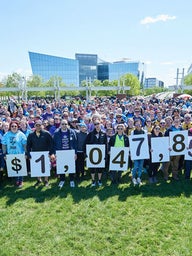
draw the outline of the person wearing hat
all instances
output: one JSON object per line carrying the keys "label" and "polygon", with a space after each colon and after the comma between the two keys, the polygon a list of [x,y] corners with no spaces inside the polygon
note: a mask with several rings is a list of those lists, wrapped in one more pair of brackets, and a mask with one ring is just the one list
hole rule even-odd
{"label": "person wearing hat", "polygon": [[123,118],[123,115],[119,113],[116,114],[116,119],[114,123],[113,122],[112,126],[115,131],[119,123],[120,124],[124,124],[126,128],[127,126],[127,125]]}
{"label": "person wearing hat", "polygon": [[[43,124],[41,120],[36,120],[35,123],[35,130],[27,136],[27,156],[29,160],[31,158],[30,153],[30,152],[49,151],[49,156],[51,156],[54,152],[53,145],[53,141],[52,137],[49,132],[43,129]],[[42,178],[38,176],[37,181],[34,186],[35,187],[41,184],[42,182]],[[45,186],[49,186],[48,178],[47,175],[44,179],[44,184]]]}
{"label": "person wearing hat", "polygon": [[76,131],[78,130],[78,125],[77,127],[78,120],[76,118],[72,118],[69,122],[70,128]]}
{"label": "person wearing hat", "polygon": [[[111,147],[129,147],[129,141],[128,137],[125,133],[125,128],[124,124],[118,124],[116,129],[116,133],[110,137],[108,151],[109,156],[110,154]],[[119,183],[121,178],[122,171],[118,171],[118,170],[116,171],[110,171],[110,175],[112,183],[112,184]]]}

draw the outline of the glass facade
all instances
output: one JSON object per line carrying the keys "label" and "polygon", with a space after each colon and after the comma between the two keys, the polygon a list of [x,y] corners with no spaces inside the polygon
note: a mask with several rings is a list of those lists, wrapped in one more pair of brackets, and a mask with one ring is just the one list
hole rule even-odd
{"label": "glass facade", "polygon": [[145,75],[144,68],[144,63],[139,62],[123,61],[115,62],[111,63],[103,61],[98,64],[98,56],[94,54],[83,54],[75,53],[75,59],[70,59],[61,57],[57,57],[48,55],[31,52],[29,52],[29,56],[31,64],[33,75],[38,75],[42,77],[46,81],[52,77],[57,76],[61,77],[63,81],[66,85],[71,85],[80,86],[82,81],[90,81],[92,82],[96,79],[101,80],[99,81],[110,80],[108,81],[118,80],[121,76],[129,73],[135,75],[139,80],[141,84],[144,84]]}
{"label": "glass facade", "polygon": [[109,80],[109,65],[105,63],[101,64],[99,64],[98,67],[98,80],[104,81],[105,80]]}
{"label": "glass facade", "polygon": [[164,87],[164,83],[156,78],[146,78],[145,80],[144,87],[145,89],[155,87]]}
{"label": "glass facade", "polygon": [[107,63],[102,63],[98,65],[98,79],[103,81],[104,80],[108,79],[109,81],[118,80],[121,76],[129,73],[134,75],[139,79],[140,83],[143,83],[144,81],[144,64],[140,62],[131,62],[119,61],[121,62]]}
{"label": "glass facade", "polygon": [[81,84],[82,81],[86,80],[93,81],[96,79],[98,79],[97,65],[98,59],[97,55],[93,54],[80,54],[76,53],[75,55],[75,59],[79,61],[79,83]]}
{"label": "glass facade", "polygon": [[77,60],[70,59],[42,54],[31,52],[29,52],[29,56],[31,64],[33,75],[38,75],[40,76],[46,81],[55,76],[61,77],[64,83],[68,85],[72,85],[79,86],[79,64]]}

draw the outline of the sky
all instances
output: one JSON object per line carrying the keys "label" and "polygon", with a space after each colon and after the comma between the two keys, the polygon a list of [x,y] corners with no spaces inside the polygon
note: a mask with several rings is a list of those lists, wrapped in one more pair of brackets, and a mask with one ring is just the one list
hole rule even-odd
{"label": "sky", "polygon": [[6,76],[15,72],[19,73],[23,76],[30,76],[32,72],[28,53],[29,51],[62,57],[75,59],[75,53],[82,53],[97,54],[100,59],[111,62],[126,59],[132,61],[140,61],[146,64],[146,77],[155,77],[165,83],[165,86],[176,85],[177,69],[179,69],[179,82],[182,77],[182,71],[186,75],[189,67],[192,63],[191,48],[192,50],[192,32],[191,34],[192,20],[191,16],[192,10],[192,0],[163,0],[159,1],[153,0],[99,0],[95,1],[91,0],[0,0],[0,81]]}

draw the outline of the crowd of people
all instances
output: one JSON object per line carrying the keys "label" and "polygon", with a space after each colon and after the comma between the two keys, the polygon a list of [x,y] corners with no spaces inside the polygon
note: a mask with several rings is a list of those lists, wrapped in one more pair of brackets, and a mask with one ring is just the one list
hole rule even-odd
{"label": "crowd of people", "polygon": [[[166,182],[168,179],[179,180],[180,171],[184,169],[184,176],[186,180],[190,179],[192,164],[192,160],[184,160],[183,155],[171,156],[170,161],[161,163],[153,163],[151,159],[151,154],[153,150],[151,146],[151,138],[169,136],[170,132],[188,130],[188,136],[192,136],[192,102],[187,99],[175,98],[160,100],[153,95],[149,98],[136,97],[117,99],[119,98],[97,97],[88,102],[79,98],[68,101],[63,99],[57,100],[36,99],[25,101],[19,101],[12,96],[6,103],[0,103],[0,180],[2,181],[7,172],[6,160],[8,154],[25,154],[27,170],[30,176],[30,167],[31,152],[49,151],[50,163],[50,168],[57,174],[57,167],[56,150],[75,150],[74,158],[75,164],[75,170],[69,174],[70,186],[75,187],[79,180],[84,178],[85,173],[86,161],[86,145],[93,144],[104,145],[106,154],[105,159],[106,163],[105,168],[95,167],[90,169],[91,187],[102,186],[103,173],[108,173],[104,177],[110,179],[112,184],[121,182],[122,171],[119,170],[115,171],[109,169],[109,160],[111,151],[111,147],[130,147],[129,136],[134,135],[147,134],[149,146],[149,159],[131,160],[130,155],[128,170],[131,172],[132,182],[134,186],[142,184],[142,176],[143,170],[147,171],[149,183],[158,183],[157,174],[160,170]],[[42,177],[38,177],[34,186],[36,187],[42,184],[49,187],[49,177],[45,176],[43,181]],[[66,180],[65,173],[57,175],[59,188],[64,186]],[[16,177],[16,184],[20,189],[23,185],[23,177]]]}

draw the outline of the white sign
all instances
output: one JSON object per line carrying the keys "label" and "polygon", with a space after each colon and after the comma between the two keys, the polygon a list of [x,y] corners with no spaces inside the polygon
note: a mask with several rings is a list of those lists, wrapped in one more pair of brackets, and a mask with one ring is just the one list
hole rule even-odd
{"label": "white sign", "polygon": [[56,151],[56,156],[57,170],[57,174],[64,174],[71,173],[75,173],[76,170],[75,165],[75,150],[58,150],[60,151]]}
{"label": "white sign", "polygon": [[9,154],[7,155],[6,156],[6,161],[8,177],[12,177],[27,176],[27,172],[26,159],[24,154]]}
{"label": "white sign", "polygon": [[129,148],[127,147],[111,147],[110,152],[110,161],[109,170],[114,171],[127,171],[128,169],[129,150]]}
{"label": "white sign", "polygon": [[93,144],[91,145],[86,145],[87,164],[87,168],[105,168],[105,145]]}
{"label": "white sign", "polygon": [[49,152],[47,151],[43,151],[39,152],[32,152],[30,153],[31,157],[30,161],[31,173],[31,177],[41,177],[50,176],[50,163]]}
{"label": "white sign", "polygon": [[188,144],[186,145],[188,145],[185,156],[185,160],[192,160],[192,137],[190,136],[188,136]]}
{"label": "white sign", "polygon": [[149,159],[149,150],[148,139],[147,134],[141,134],[137,135],[133,135],[129,136],[130,149],[131,159],[132,160],[138,160],[145,159]]}
{"label": "white sign", "polygon": [[151,149],[152,163],[161,162],[169,162],[170,158],[169,153],[170,153],[169,148],[169,137],[158,137],[156,138],[151,138]]}
{"label": "white sign", "polygon": [[170,156],[183,155],[185,155],[186,151],[186,145],[188,145],[188,131],[186,130],[182,131],[174,131],[169,133],[170,143],[171,152],[170,150]]}

